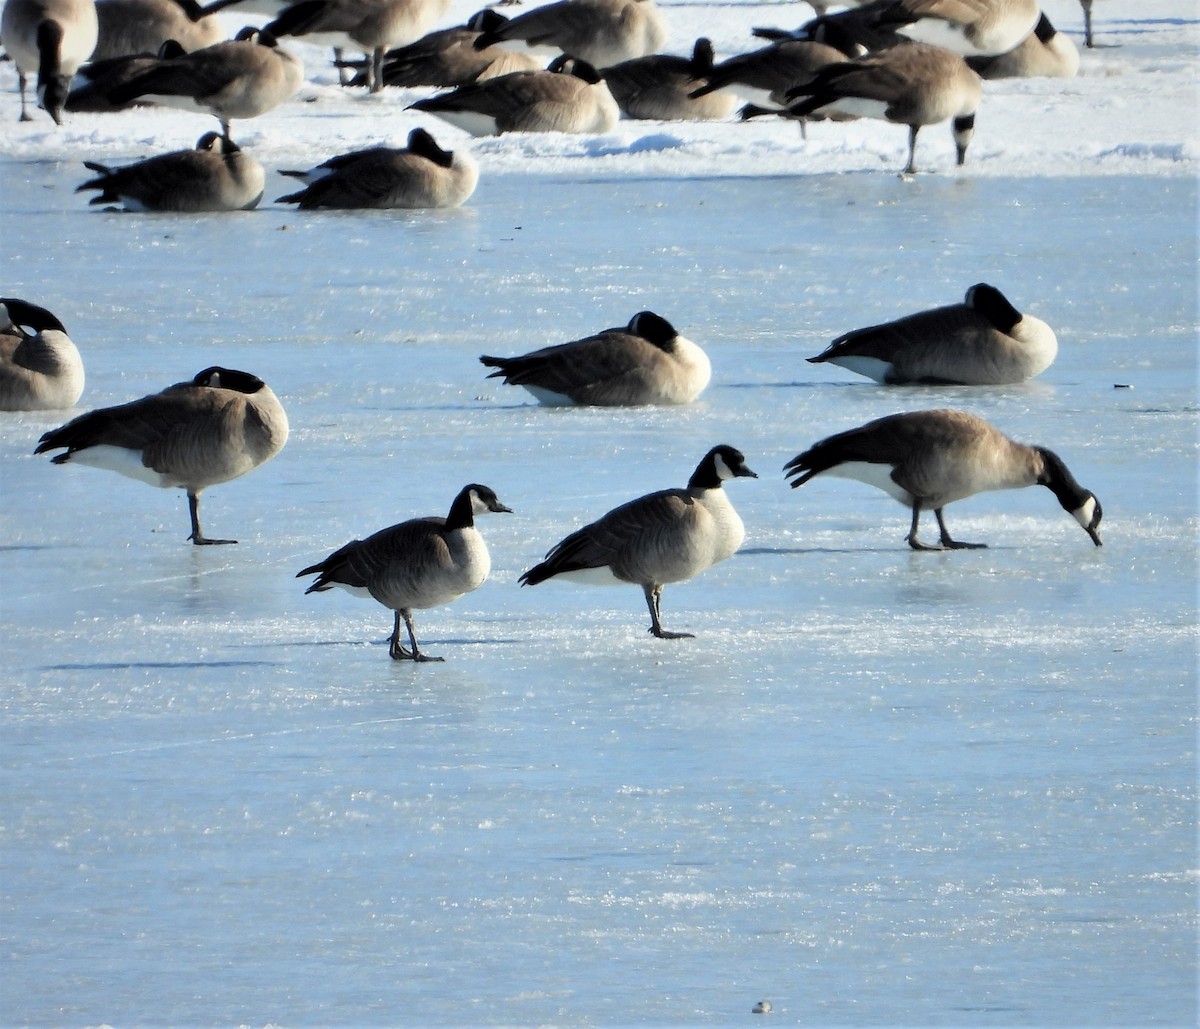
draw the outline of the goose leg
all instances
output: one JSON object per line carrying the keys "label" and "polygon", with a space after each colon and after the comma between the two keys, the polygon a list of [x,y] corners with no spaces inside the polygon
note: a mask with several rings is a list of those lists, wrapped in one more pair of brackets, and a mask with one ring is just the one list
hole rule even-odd
{"label": "goose leg", "polygon": [[31,121],[32,119],[27,110],[26,103],[26,96],[27,78],[25,73],[18,71],[18,79],[20,98],[20,112],[19,121],[24,122]]}
{"label": "goose leg", "polygon": [[935,512],[940,531],[940,539],[942,547],[948,549],[984,549],[988,545],[981,543],[973,543],[956,541],[951,538],[945,525],[943,517],[942,508],[937,508]]}
{"label": "goose leg", "polygon": [[[442,662],[444,658],[427,655],[421,652],[416,639],[413,619],[411,613],[407,608],[396,611],[394,629],[389,648],[389,656],[395,660],[412,660],[416,662]],[[412,649],[408,651],[400,642],[400,636],[401,618],[406,626]]]}
{"label": "goose leg", "polygon": [[369,92],[374,93],[381,92],[384,84],[382,71],[386,49],[382,47],[376,47],[371,56]]}
{"label": "goose leg", "polygon": [[[920,499],[916,498],[913,502],[913,514],[910,532],[905,538],[912,549],[920,551],[935,551],[943,548],[924,544],[918,539],[918,527],[922,507]],[[940,524],[940,510],[938,514]]]}
{"label": "goose leg", "polygon": [[917,137],[919,130],[919,126],[909,126],[909,144],[908,163],[901,173],[901,176],[911,176],[916,174],[915,159],[915,149]]}
{"label": "goose leg", "polygon": [[1085,42],[1087,48],[1093,48],[1094,44],[1092,24],[1092,0],[1081,0],[1081,5],[1083,9],[1085,24]]}
{"label": "goose leg", "polygon": [[210,539],[204,536],[201,529],[198,512],[199,508],[199,494],[188,490],[188,498],[192,532],[188,539],[198,546],[203,545],[213,545],[236,544],[237,540],[227,539]]}
{"label": "goose leg", "polygon": [[660,605],[662,590],[662,585],[645,585],[643,589],[652,621],[649,631],[655,636],[662,639],[671,639],[694,638],[694,634],[688,633],[670,632],[662,628],[660,614]]}

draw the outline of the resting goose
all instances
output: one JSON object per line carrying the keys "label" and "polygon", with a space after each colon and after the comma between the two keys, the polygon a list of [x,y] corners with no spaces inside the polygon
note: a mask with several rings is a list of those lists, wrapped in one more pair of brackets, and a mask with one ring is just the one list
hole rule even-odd
{"label": "resting goose", "polygon": [[668,33],[666,22],[652,0],[558,0],[532,9],[484,32],[473,44],[479,49],[500,43],[523,44],[549,57],[558,52],[578,58],[600,68],[658,52],[666,41]]}
{"label": "resting goose", "polygon": [[1080,62],[1079,50],[1071,39],[1057,30],[1046,16],[1042,14],[1033,32],[1011,51],[990,57],[967,57],[967,64],[985,80],[1007,78],[1052,77],[1059,78],[1073,77],[1078,73]]}
{"label": "resting goose", "polygon": [[600,74],[587,62],[567,57],[555,58],[546,70],[518,72],[468,84],[449,92],[418,100],[409,108],[430,113],[475,136],[497,135],[507,132],[542,132],[601,133],[611,131],[620,119],[620,109]]}
{"label": "resting goose", "polygon": [[484,355],[479,360],[486,366],[498,369],[488,378],[502,378],[506,384],[523,386],[540,402],[548,406],[579,405],[613,406],[685,404],[697,398],[711,379],[711,363],[702,348],[681,335],[667,320],[649,310],[636,313],[627,326],[607,329],[577,341],[547,347],[519,357],[503,358]]}
{"label": "resting goose", "polygon": [[177,384],[155,394],[118,406],[91,411],[43,435],[35,453],[64,448],[65,452],[52,457],[53,464],[77,463],[111,470],[161,488],[184,488],[187,492],[191,525],[190,539],[195,545],[229,544],[237,541],[204,537],[198,515],[200,493],[206,488],[242,476],[275,456],[283,448],[288,436],[288,419],[277,397],[261,379],[247,372],[210,366],[189,381]]}
{"label": "resting goose", "polygon": [[84,166],[98,174],[76,188],[76,192],[99,190],[89,201],[89,205],[119,204],[129,211],[184,212],[188,213],[249,210],[255,208],[263,195],[265,174],[261,164],[229,139],[210,131],[199,139],[194,149],[171,152],[118,168],[113,168],[97,162],[85,161]]}
{"label": "resting goose", "polygon": [[696,40],[690,57],[656,54],[632,59],[604,68],[603,75],[623,114],[629,119],[690,121],[719,120],[728,117],[736,106],[736,98],[730,95],[694,92],[695,82],[712,72],[714,55],[711,41],[702,37]]}
{"label": "resting goose", "polygon": [[91,60],[98,61],[156,51],[168,40],[176,41],[185,52],[200,49],[228,39],[228,32],[215,13],[238,0],[218,0],[203,7],[195,0],[96,0],[99,29],[98,41]]}
{"label": "resting goose", "polygon": [[1013,49],[1034,30],[1040,14],[1039,0],[893,0],[885,4],[877,20],[882,27],[889,28],[912,40],[943,47],[963,56],[986,56],[1005,53]]}
{"label": "resting goose", "polygon": [[689,638],[694,634],[668,631],[662,628],[660,608],[663,585],[688,580],[714,564],[733,555],[744,540],[744,526],[722,487],[724,482],[735,477],[758,477],[746,465],[742,452],[722,444],[709,451],[698,465],[685,488],[653,492],[620,506],[561,540],[548,553],[545,560],[520,576],[521,585],[536,585],[554,577],[595,584],[631,583],[642,587],[651,619],[650,633],[665,639]]}
{"label": "resting goose", "polygon": [[[325,591],[337,586],[357,596],[369,597],[395,612],[394,626],[388,655],[395,660],[442,661],[419,650],[411,611],[445,605],[482,585],[490,572],[490,554],[474,523],[475,516],[486,513],[512,513],[489,487],[473,483],[464,487],[453,501],[447,517],[414,518],[382,530],[362,540],[355,540],[297,574],[297,578],[313,574],[318,576],[305,592]],[[406,649],[400,641],[402,619],[412,648]]]}
{"label": "resting goose", "polygon": [[908,43],[850,61],[827,65],[808,83],[788,90],[787,97],[794,103],[788,110],[789,116],[802,118],[818,112],[874,118],[909,126],[909,155],[902,175],[915,175],[915,147],[919,128],[951,119],[958,165],[962,165],[974,131],[975,113],[981,98],[981,81],[960,56],[940,47],[917,43]]}
{"label": "resting goose", "polygon": [[84,370],[80,354],[61,322],[46,309],[16,298],[0,298],[0,411],[54,410],[73,407],[84,389]]}
{"label": "resting goose", "polygon": [[91,57],[98,40],[98,20],[94,0],[6,0],[0,20],[0,41],[17,68],[20,97],[20,121],[30,121],[25,97],[28,75],[36,74],[38,104],[59,124],[72,79],[78,68]]}
{"label": "resting goose", "polygon": [[274,37],[257,29],[245,28],[233,40],[216,44],[199,50],[157,60],[150,67],[110,90],[109,100],[118,105],[140,100],[210,114],[220,120],[223,136],[230,137],[230,120],[254,118],[273,109],[288,100],[299,88],[303,80],[303,66],[293,54],[278,46]]}
{"label": "resting goose", "polygon": [[[789,461],[784,469],[793,489],[822,474],[856,479],[881,489],[912,510],[912,523],[906,540],[914,550],[977,549],[987,545],[952,540],[943,520],[943,508],[948,504],[984,491],[1042,485],[1052,490],[1062,507],[1078,521],[1097,547],[1102,544],[1097,530],[1102,516],[1101,505],[1093,494],[1080,486],[1057,454],[1045,448],[1016,443],[983,419],[963,411],[942,409],[894,414],[826,438]],[[940,546],[926,545],[917,538],[921,512],[933,508],[940,530]]]}
{"label": "resting goose", "polygon": [[1048,368],[1057,354],[1057,337],[1048,324],[1034,316],[1018,312],[997,288],[981,282],[968,289],[963,303],[925,311],[890,322],[849,332],[833,341],[822,354],[806,359],[811,363],[831,363],[886,384],[997,385],[1023,382]]}
{"label": "resting goose", "polygon": [[459,207],[474,192],[478,179],[478,165],[466,151],[443,151],[427,131],[417,128],[410,133],[407,148],[376,147],[336,156],[307,171],[284,170],[280,173],[299,179],[307,184],[303,190],[280,197],[277,202],[296,203],[301,210],[324,208],[346,209],[439,208]]}

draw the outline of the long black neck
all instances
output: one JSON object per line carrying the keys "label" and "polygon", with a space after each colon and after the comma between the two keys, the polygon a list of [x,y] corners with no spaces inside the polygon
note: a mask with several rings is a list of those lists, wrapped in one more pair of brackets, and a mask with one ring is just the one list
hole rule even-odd
{"label": "long black neck", "polygon": [[1091,495],[1078,483],[1065,464],[1053,451],[1040,447],[1034,447],[1043,460],[1043,470],[1038,479],[1038,483],[1047,487],[1053,492],[1063,508],[1069,512],[1073,512],[1079,509]]}
{"label": "long black neck", "polygon": [[474,526],[474,513],[471,487],[465,487],[456,497],[452,503],[445,524],[445,530],[456,530]]}
{"label": "long black neck", "polygon": [[688,490],[695,490],[722,488],[722,480],[718,473],[715,455],[709,454],[696,468],[688,482]]}

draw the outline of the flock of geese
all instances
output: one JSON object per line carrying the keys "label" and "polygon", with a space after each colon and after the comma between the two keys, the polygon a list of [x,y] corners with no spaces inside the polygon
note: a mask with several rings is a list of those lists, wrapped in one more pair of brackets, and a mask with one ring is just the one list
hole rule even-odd
{"label": "flock of geese", "polygon": [[[281,35],[309,36],[335,47],[346,82],[379,90],[395,84],[434,84],[430,67],[458,68],[451,89],[411,105],[476,134],[515,131],[605,131],[639,94],[647,117],[663,117],[673,103],[697,117],[726,117],[740,95],[744,117],[880,117],[909,127],[909,172],[920,126],[951,120],[960,164],[972,134],[981,74],[1003,59],[1012,68],[1042,67],[1062,40],[1032,0],[871,0],[819,15],[798,33],[775,34],[766,47],[716,63],[706,39],[686,59],[653,54],[667,34],[653,0],[560,0],[509,19],[488,10],[461,28],[431,31],[447,0],[305,0],[270,12],[274,21],[227,41],[206,34],[215,9],[265,0],[220,0],[201,9],[191,0],[6,0],[0,38],[19,70],[23,119],[27,76],[36,74],[39,104],[58,122],[64,110],[150,101],[206,111],[222,124],[190,150],[116,168],[88,161],[93,201],[140,209],[205,210],[253,207],[265,189],[263,169],[231,140],[230,121],[260,115],[293,95],[303,78],[300,62],[276,42]],[[290,433],[286,412],[270,386],[249,372],[214,366],[148,397],[88,412],[42,435],[34,453],[56,452],[52,463],[90,465],[187,494],[193,545],[234,544],[204,534],[199,512],[202,491],[255,470],[282,450]],[[1099,547],[1100,504],[1051,449],[1017,443],[983,420],[963,411],[934,409],[887,416],[819,441],[784,466],[793,488],[823,474],[853,478],[883,490],[912,511],[907,543],[915,550],[972,548],[948,533],[943,507],[985,490],[1046,486]],[[703,456],[685,485],[637,497],[570,533],[519,578],[531,587],[553,578],[639,585],[657,638],[686,637],[661,625],[661,591],[733,555],[744,541],[744,526],[723,488],[730,479],[756,477],[737,448],[718,444]],[[1043,321],[1019,310],[994,286],[979,282],[957,303],[845,333],[809,361],[834,364],[882,383],[985,385],[1023,382],[1043,372],[1058,354],[1055,331]],[[395,612],[389,652],[394,660],[435,661],[417,643],[412,611],[444,605],[481,586],[491,570],[488,549],[474,522],[478,515],[510,512],[490,487],[475,482],[460,489],[446,515],[414,518],[349,543],[297,574],[316,577],[306,592],[343,588]],[[655,311],[640,311],[627,324],[518,356],[480,356],[489,373],[547,405],[686,405],[702,393],[713,375],[708,355]],[[479,170],[469,155],[443,150],[427,130],[417,128],[404,149],[379,147],[334,157],[307,170],[285,171],[304,187],[280,199],[304,208],[457,206],[474,190]],[[0,410],[70,409],[82,395],[85,374],[78,349],[55,314],[25,299],[0,298]],[[174,19],[165,40],[143,33],[161,7]],[[919,518],[931,509],[939,526],[937,545],[918,538]],[[529,52],[556,52],[545,70]],[[93,62],[79,87],[70,83],[89,57]],[[365,52],[366,61],[344,59],[347,48]]]}
{"label": "flock of geese", "polygon": [[[922,127],[950,121],[959,165],[965,162],[982,94],[981,78],[1075,75],[1080,57],[1073,42],[1054,28],[1035,0],[843,0],[841,4],[811,3],[817,16],[794,31],[755,29],[766,44],[717,62],[709,39],[699,38],[688,56],[661,53],[669,28],[653,0],[556,0],[510,18],[486,8],[458,27],[438,28],[450,0],[216,0],[202,7],[194,0],[6,0],[0,26],[0,42],[18,70],[22,121],[31,118],[26,101],[28,79],[35,76],[38,104],[58,123],[70,111],[101,112],[154,103],[207,113],[220,123],[219,139],[206,132],[194,149],[163,154],[124,168],[104,167],[79,190],[99,190],[91,202],[142,210],[200,211],[253,209],[264,195],[264,169],[231,138],[232,122],[264,116],[294,96],[304,83],[303,63],[279,41],[295,39],[332,45],[341,80],[349,86],[443,89],[408,105],[476,136],[513,132],[604,133],[621,119],[704,120],[774,116],[798,121],[873,118],[908,127],[908,159],[902,174],[914,174],[917,135]],[[403,148],[382,146],[340,154],[295,174],[311,187],[277,199],[309,208],[447,208],[467,201],[480,172],[470,153],[445,150],[424,127]],[[227,8],[269,18],[263,27],[248,26],[228,40],[216,15]],[[1090,47],[1092,0],[1083,0]]]}

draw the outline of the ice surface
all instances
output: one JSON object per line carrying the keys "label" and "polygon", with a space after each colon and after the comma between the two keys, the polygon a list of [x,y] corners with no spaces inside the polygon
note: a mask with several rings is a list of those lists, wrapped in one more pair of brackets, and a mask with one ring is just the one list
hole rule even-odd
{"label": "ice surface", "polygon": [[[642,126],[604,139],[481,142],[496,164],[466,208],[445,214],[302,214],[269,204],[251,215],[182,217],[90,213],[78,195],[80,147],[120,154],[191,141],[209,126],[191,116],[15,125],[15,95],[0,92],[4,291],[55,310],[82,350],[89,379],[79,410],[126,401],[220,363],[261,374],[286,404],[294,434],[273,463],[204,495],[205,526],[238,547],[191,548],[184,497],[89,468],[55,467],[31,450],[64,413],[0,415],[3,722],[0,906],[2,1020],[15,1024],[734,1024],[765,996],[783,1022],[808,1024],[1185,1025],[1195,1023],[1196,363],[1195,123],[1145,84],[1190,97],[1196,19],[1185,3],[1097,3],[1099,49],[1074,83],[1004,85],[1005,97],[1067,119],[1027,144],[1043,154],[1023,169],[998,102],[964,170],[952,174],[942,132],[921,139],[939,173],[901,182],[902,130],[834,147],[824,174],[788,166],[794,131],[741,138],[741,127]],[[938,405],[970,408],[1020,439],[1052,446],[1105,507],[1100,550],[1041,488],[983,495],[948,508],[950,528],[987,551],[914,555],[904,544],[908,513],[877,490],[831,479],[788,490],[781,465],[818,437],[891,411]],[[738,556],[664,593],[664,623],[697,639],[654,641],[639,590],[515,582],[563,533],[637,493],[681,483],[712,443],[736,444],[761,478],[728,485],[748,535]],[[440,514],[466,481],[487,482],[515,512],[479,522],[493,554],[492,580],[457,604],[417,615],[421,642],[446,664],[414,667],[387,660],[388,611],[337,592],[306,597],[294,572],[347,540],[416,514]],[[1047,373],[1023,387],[892,390],[805,360],[845,330],[957,299],[973,282],[990,281],[1057,329],[1061,353]],[[492,379],[476,359],[582,336],[653,308],[710,352],[715,376],[700,401],[680,410],[546,410]],[[322,86],[318,100],[247,128],[272,158],[300,156],[371,133],[344,115],[400,107],[399,100],[341,99]],[[802,21],[805,7],[668,7],[679,43],[716,16],[718,49],[748,46],[742,25]],[[1058,3],[1056,23],[1079,35],[1077,4]]]}

